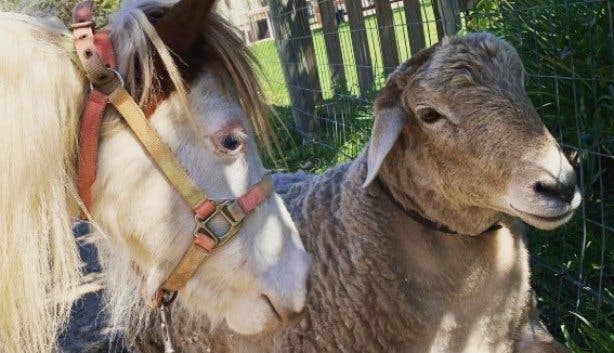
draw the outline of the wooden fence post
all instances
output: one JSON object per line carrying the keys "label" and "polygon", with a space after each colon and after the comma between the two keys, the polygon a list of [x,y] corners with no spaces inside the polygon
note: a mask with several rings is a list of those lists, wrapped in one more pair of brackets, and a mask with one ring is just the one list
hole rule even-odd
{"label": "wooden fence post", "polygon": [[364,21],[362,5],[360,0],[345,0],[347,14],[348,14],[354,56],[360,90],[360,94],[361,98],[366,98],[373,87],[374,80],[369,48]]}
{"label": "wooden fence post", "polygon": [[309,22],[309,15],[305,0],[270,0],[269,8],[271,21],[287,87],[292,106],[292,113],[297,129],[306,134],[311,133],[315,126],[315,106],[321,102],[321,92],[312,37]]}
{"label": "wooden fence post", "polygon": [[334,4],[334,0],[318,0],[318,4],[320,12],[322,27],[329,67],[329,72],[331,76],[331,81],[333,89],[335,93],[347,91],[347,85],[344,68],[342,52],[338,32],[338,28],[335,15],[336,11]]}
{"label": "wooden fence post", "polygon": [[441,17],[437,0],[432,0],[431,2],[433,13],[435,20],[437,32],[437,36],[440,41],[445,35],[444,27],[443,25],[443,21]]}
{"label": "wooden fence post", "polygon": [[404,9],[410,44],[411,55],[413,55],[425,47],[425,39],[421,11],[420,0],[403,0],[404,5]]}
{"label": "wooden fence post", "polygon": [[376,14],[377,18],[381,52],[383,61],[384,71],[386,76],[392,72],[397,67],[399,63],[393,15],[390,0],[375,0]]}
{"label": "wooden fence post", "polygon": [[460,14],[460,6],[458,0],[431,0],[433,1],[437,1],[437,8],[442,21],[444,33],[446,35],[452,35],[456,34],[461,27]]}

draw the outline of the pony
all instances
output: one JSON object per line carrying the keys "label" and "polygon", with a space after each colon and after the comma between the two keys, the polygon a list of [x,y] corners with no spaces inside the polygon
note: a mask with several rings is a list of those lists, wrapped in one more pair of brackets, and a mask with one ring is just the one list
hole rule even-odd
{"label": "pony", "polygon": [[[53,352],[81,280],[80,261],[71,228],[76,215],[85,211],[97,231],[103,235],[100,247],[107,275],[105,300],[113,327],[118,328],[147,311],[145,302],[152,297],[191,245],[195,223],[194,214],[157,168],[116,110],[107,107],[100,129],[96,179],[91,188],[91,206],[86,210],[76,190],[79,118],[91,87],[80,64],[69,30],[57,20],[13,12],[0,12],[0,140],[4,147],[0,155],[0,265],[0,339],[3,352]],[[275,139],[263,105],[251,58],[236,32],[212,10],[216,0],[146,0],[123,4],[107,26],[114,48],[119,73],[127,90],[143,110],[149,111],[149,122],[197,185],[212,200],[235,200],[266,174],[256,146],[258,141],[271,153]],[[310,260],[281,198],[273,193],[245,220],[235,237],[208,257],[179,291],[179,305],[215,324],[223,322],[234,333],[249,335],[279,328],[304,309]],[[226,225],[219,215],[210,221],[211,229],[223,232]]]}

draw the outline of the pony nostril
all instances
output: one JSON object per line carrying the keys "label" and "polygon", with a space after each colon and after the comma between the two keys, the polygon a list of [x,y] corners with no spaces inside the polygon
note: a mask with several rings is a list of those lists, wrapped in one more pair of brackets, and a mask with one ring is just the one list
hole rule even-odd
{"label": "pony nostril", "polygon": [[554,183],[538,182],[534,184],[533,190],[538,194],[545,197],[550,198],[555,198],[570,204],[575,194],[575,183],[563,183],[554,181]]}

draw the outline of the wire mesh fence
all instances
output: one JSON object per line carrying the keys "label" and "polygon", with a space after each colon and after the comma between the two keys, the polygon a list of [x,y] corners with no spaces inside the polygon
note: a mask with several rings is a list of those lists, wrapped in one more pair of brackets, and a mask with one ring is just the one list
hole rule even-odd
{"label": "wire mesh fence", "polygon": [[[614,159],[614,2],[606,0],[491,0],[463,1],[435,0],[295,0],[270,0],[270,21],[275,39],[253,43],[251,49],[262,64],[265,92],[270,103],[274,105],[291,134],[281,134],[287,168],[320,171],[334,164],[355,157],[368,139],[372,121],[371,105],[376,93],[382,86],[388,73],[418,50],[436,43],[445,35],[470,31],[490,31],[508,40],[517,48],[527,71],[527,90],[535,106],[550,130],[560,143],[581,161],[577,172],[585,201],[571,222],[554,232],[531,231],[529,238],[532,256],[533,280],[543,317],[552,332],[576,351],[604,352],[613,349],[614,281]],[[291,50],[303,50],[311,54],[289,55]]]}

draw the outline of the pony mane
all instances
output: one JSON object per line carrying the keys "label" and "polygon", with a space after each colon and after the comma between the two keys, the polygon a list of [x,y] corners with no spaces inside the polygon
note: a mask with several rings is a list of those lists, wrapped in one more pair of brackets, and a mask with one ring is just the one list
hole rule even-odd
{"label": "pony mane", "polygon": [[78,214],[78,208],[75,183],[76,129],[83,102],[83,93],[86,86],[81,73],[74,64],[75,57],[68,32],[56,21],[39,19],[21,14],[0,12],[0,139],[4,148],[0,154],[0,224],[0,333],[1,350],[7,352],[41,353],[53,351],[58,333],[66,322],[80,277],[80,259],[71,229],[72,215]]}
{"label": "pony mane", "polygon": [[229,73],[238,92],[240,100],[255,130],[256,135],[265,152],[269,157],[273,157],[275,152],[279,152],[279,142],[270,122],[271,111],[266,106],[260,84],[255,73],[254,66],[258,67],[259,63],[251,51],[249,51],[233,26],[219,15],[214,14],[206,26],[205,33],[211,37],[207,42],[223,62],[225,68]]}

